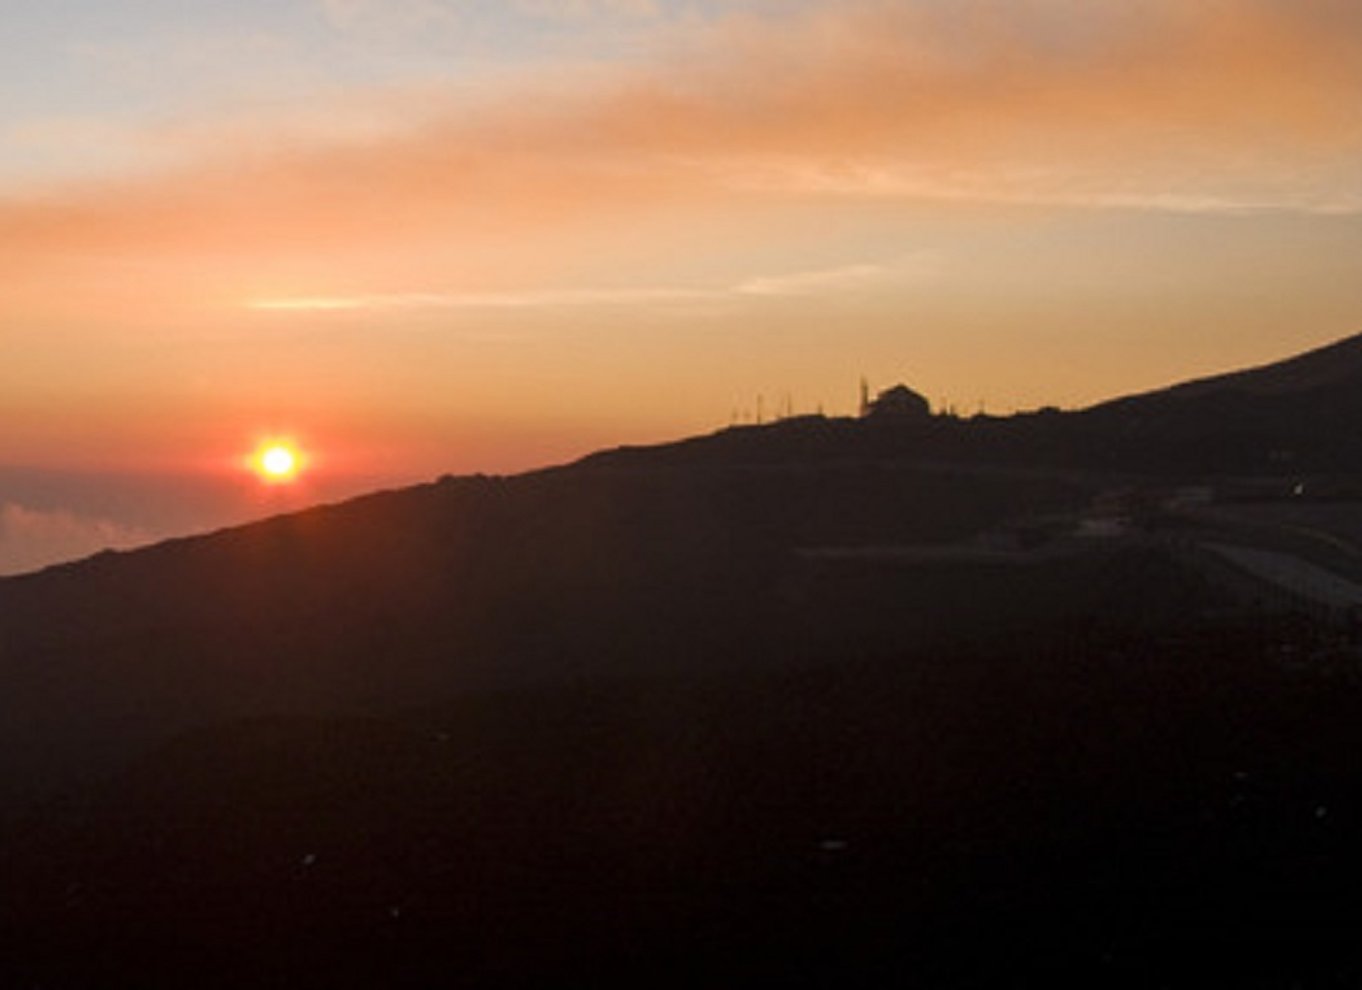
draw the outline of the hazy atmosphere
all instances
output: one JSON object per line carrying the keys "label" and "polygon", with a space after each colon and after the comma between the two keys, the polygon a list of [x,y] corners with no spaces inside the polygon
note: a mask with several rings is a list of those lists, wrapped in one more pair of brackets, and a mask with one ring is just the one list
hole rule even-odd
{"label": "hazy atmosphere", "polygon": [[[7,10],[0,64],[0,573],[447,472],[500,472],[559,462],[607,445],[667,439],[787,411],[852,414],[861,375],[877,388],[900,380],[961,413],[1072,406],[1280,357],[1362,329],[1362,9],[1347,0],[1135,0],[1119,3],[1060,0],[311,0],[202,2],[57,0]],[[309,458],[294,484],[265,486],[246,462],[272,437],[286,437]]]}
{"label": "hazy atmosphere", "polygon": [[6,9],[0,52],[0,987],[629,988],[1272,990],[1362,986],[1362,0],[30,0]]}

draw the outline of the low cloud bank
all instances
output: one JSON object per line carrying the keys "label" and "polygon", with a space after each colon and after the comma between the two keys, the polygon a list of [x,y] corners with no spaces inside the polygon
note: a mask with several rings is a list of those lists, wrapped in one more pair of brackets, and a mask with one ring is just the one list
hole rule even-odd
{"label": "low cloud bank", "polygon": [[11,575],[36,570],[53,564],[85,557],[106,549],[126,548],[150,542],[152,534],[110,520],[85,516],[64,510],[41,510],[10,502],[0,502],[0,575]]}

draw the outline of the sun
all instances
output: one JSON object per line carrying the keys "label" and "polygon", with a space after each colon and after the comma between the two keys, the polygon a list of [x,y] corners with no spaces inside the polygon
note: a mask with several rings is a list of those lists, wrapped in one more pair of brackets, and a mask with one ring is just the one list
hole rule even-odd
{"label": "sun", "polygon": [[252,459],[253,468],[264,481],[273,484],[279,484],[291,482],[297,479],[303,467],[303,457],[297,447],[289,441],[273,440],[261,444]]}
{"label": "sun", "polygon": [[292,475],[296,468],[296,457],[292,451],[282,446],[275,446],[267,450],[262,456],[261,465],[266,474],[277,478]]}

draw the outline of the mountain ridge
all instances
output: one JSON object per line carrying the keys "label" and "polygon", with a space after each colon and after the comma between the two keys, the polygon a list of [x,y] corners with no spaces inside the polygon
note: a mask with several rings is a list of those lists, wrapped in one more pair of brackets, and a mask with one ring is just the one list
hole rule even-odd
{"label": "mountain ridge", "polygon": [[[75,755],[102,733],[142,740],[217,719],[284,711],[330,712],[408,703],[426,696],[627,668],[645,654],[662,668],[693,665],[752,641],[753,657],[800,651],[790,596],[804,594],[799,548],[934,544],[983,538],[1027,518],[1073,517],[1101,491],[1141,477],[1164,486],[1216,471],[1272,472],[1294,487],[1301,471],[1362,464],[1357,431],[1331,429],[1339,406],[1358,401],[1346,385],[1358,371],[1361,337],[1245,373],[1252,382],[1300,381],[1309,401],[1285,416],[1281,389],[1246,399],[1237,373],[1190,384],[1190,401],[1168,403],[1166,390],[1072,413],[1042,412],[1007,417],[799,418],[648,447],[602,451],[571,464],[508,477],[447,477],[133,551],[115,552],[0,581],[0,661],[12,688],[0,707],[16,752],[29,752],[60,723]],[[1315,402],[1315,382],[1328,381],[1328,403]],[[1245,400],[1265,407],[1245,414]]]}
{"label": "mountain ridge", "polygon": [[[1362,868],[1353,838],[1362,813],[1352,756],[1362,744],[1355,629],[1227,566],[1202,547],[1228,524],[1164,506],[1191,479],[1239,490],[1242,470],[1268,470],[1269,509],[1310,507],[1298,495],[1305,466],[1362,471],[1354,446],[1320,444],[1350,400],[1352,345],[1279,373],[1303,386],[1256,395],[1224,384],[1120,407],[1011,417],[802,418],[637,450],[623,449],[512,477],[450,477],[139,550],[110,553],[0,583],[0,983],[41,986],[258,984],[265,973],[290,985],[681,986],[782,983],[854,987],[892,984],[1235,985],[1351,985],[1360,966],[1351,911]],[[1271,542],[1293,526],[1249,521],[1230,532]]]}
{"label": "mountain ridge", "polygon": [[[796,416],[766,424],[729,427],[707,434],[651,444],[606,448],[562,465],[540,468],[508,476],[443,476],[439,481],[376,492],[206,532],[176,537],[131,550],[107,550],[88,558],[60,563],[29,573],[0,576],[0,587],[41,574],[68,573],[93,561],[109,562],[194,541],[214,538],[311,512],[329,512],[453,482],[498,482],[580,469],[629,466],[640,461],[695,463],[689,455],[717,454],[721,462],[749,457],[760,463],[796,460],[800,457],[825,458],[891,455],[926,458],[942,454],[960,459],[977,458],[1006,466],[1019,460],[1006,449],[1012,444],[1028,456],[1041,446],[1043,467],[1057,467],[1067,457],[1077,468],[1107,469],[1111,458],[1095,458],[1081,450],[1092,430],[1087,423],[1104,430],[1118,416],[1130,421],[1149,409],[1166,419],[1166,406],[1216,399],[1229,392],[1239,397],[1278,398],[1327,390],[1330,400],[1355,398],[1362,410],[1362,334],[1355,334],[1284,359],[1244,369],[1215,374],[1095,403],[1075,410],[1041,409],[1002,417],[981,414],[970,418],[938,415],[927,422],[899,423],[817,415]],[[1311,407],[1307,413],[1327,417],[1329,411]],[[1078,443],[1078,454],[1064,446]]]}

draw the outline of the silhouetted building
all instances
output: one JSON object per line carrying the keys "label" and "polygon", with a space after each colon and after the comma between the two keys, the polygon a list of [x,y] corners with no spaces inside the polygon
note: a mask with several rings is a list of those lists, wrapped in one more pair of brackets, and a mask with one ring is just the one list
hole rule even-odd
{"label": "silhouetted building", "polygon": [[923,419],[931,416],[931,408],[927,399],[904,385],[898,384],[879,393],[875,400],[867,405],[865,415],[872,418]]}

